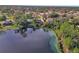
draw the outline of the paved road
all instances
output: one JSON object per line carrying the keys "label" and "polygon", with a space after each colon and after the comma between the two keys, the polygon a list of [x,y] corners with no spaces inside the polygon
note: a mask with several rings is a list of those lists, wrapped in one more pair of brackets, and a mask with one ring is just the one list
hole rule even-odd
{"label": "paved road", "polygon": [[8,30],[8,31],[0,35],[0,52],[4,53],[3,52],[11,53],[9,52],[13,53],[17,52],[18,53],[24,53],[28,52],[26,53],[33,52],[41,52],[39,53],[43,52],[47,53],[51,52],[50,46],[49,43],[49,37],[48,33],[41,30],[37,30],[31,33],[29,33],[30,31],[27,32],[28,34],[27,37],[24,38],[21,34],[17,33],[16,35],[13,30]]}

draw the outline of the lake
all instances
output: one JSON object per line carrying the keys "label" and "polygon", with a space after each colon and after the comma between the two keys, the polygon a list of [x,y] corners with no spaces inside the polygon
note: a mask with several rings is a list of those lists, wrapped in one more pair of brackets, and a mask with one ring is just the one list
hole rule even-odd
{"label": "lake", "polygon": [[[32,30],[33,29],[28,29],[27,33],[27,37],[23,37],[20,33],[15,33],[14,30],[8,30],[4,32],[0,33],[0,53],[48,53],[57,52],[56,49],[55,45],[53,48],[52,45],[56,44],[55,40],[56,41],[55,39],[57,38],[53,37],[52,36],[52,40],[50,40],[51,38],[50,39],[51,34],[50,36],[48,32],[45,32],[41,29],[39,29],[35,31],[31,32]],[[53,43],[55,44],[52,44]]]}

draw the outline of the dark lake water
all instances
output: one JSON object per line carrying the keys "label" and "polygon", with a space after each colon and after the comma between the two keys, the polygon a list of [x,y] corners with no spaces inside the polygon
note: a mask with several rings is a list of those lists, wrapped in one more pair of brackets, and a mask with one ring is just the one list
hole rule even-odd
{"label": "dark lake water", "polygon": [[[42,29],[36,30],[36,31],[34,31],[31,33],[31,29],[30,29],[27,31],[27,37],[24,37],[20,33],[15,33],[13,30],[8,30],[9,31],[3,32],[3,33],[0,33],[0,54],[2,52],[2,53],[30,53],[31,52],[31,53],[50,53],[50,52],[57,52],[56,47],[55,47],[56,45],[54,45],[55,44],[57,43],[55,42],[56,40],[55,40],[57,38],[53,37],[53,39],[52,38],[50,38],[51,35],[50,36],[48,32],[44,32]],[[54,45],[52,49],[51,46]],[[50,43],[49,41],[51,41]],[[52,45],[50,45],[51,43]],[[49,39],[52,39],[52,40]],[[53,44],[52,44],[53,41]]]}

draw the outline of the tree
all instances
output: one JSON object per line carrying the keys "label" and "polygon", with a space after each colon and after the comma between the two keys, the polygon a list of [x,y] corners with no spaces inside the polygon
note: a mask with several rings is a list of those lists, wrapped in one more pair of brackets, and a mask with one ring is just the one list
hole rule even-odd
{"label": "tree", "polygon": [[52,13],[52,15],[51,13],[49,17],[54,18],[59,17],[59,14],[55,13]]}
{"label": "tree", "polygon": [[72,38],[75,33],[74,29],[75,31],[73,24],[72,26],[69,22],[65,22],[61,24],[63,25],[60,26],[60,29],[56,29],[55,31],[58,37],[59,41],[62,46],[62,48],[61,48],[63,52],[69,52],[70,50],[69,49],[71,45],[72,41]]}
{"label": "tree", "polygon": [[5,21],[6,20],[6,16],[0,16],[0,21]]}

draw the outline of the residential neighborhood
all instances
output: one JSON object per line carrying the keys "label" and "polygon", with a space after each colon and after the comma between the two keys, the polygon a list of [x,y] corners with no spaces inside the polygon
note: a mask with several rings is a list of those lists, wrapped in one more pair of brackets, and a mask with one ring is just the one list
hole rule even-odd
{"label": "residential neighborhood", "polygon": [[[4,40],[8,39],[6,40],[11,39],[6,37],[9,37],[13,32],[14,38],[12,35],[11,41],[12,39],[14,40],[18,40],[16,41],[22,44],[20,45],[23,45],[28,47],[23,47],[24,51],[22,50],[21,49],[22,46],[21,47],[16,43],[20,48],[16,48],[21,52],[21,51],[26,52],[51,52],[60,53],[58,52],[63,53],[79,53],[79,7],[52,7],[54,6],[50,7],[50,6],[45,7],[41,6],[42,7],[38,6],[39,7],[35,6],[0,6],[0,31],[1,35],[0,33],[1,40],[4,37],[7,39],[4,39]],[[26,39],[25,40],[27,41],[25,41],[19,42],[19,39],[17,39],[15,38],[20,38],[20,40]],[[28,46],[23,44],[25,43],[22,42],[25,42],[26,45],[28,41],[29,40],[30,40],[28,44]],[[15,53],[15,50],[9,51],[11,50],[5,50],[7,53],[7,51],[10,52],[14,51]],[[38,43],[41,42],[42,44],[43,45],[39,44],[38,46],[37,41]],[[32,43],[36,45],[32,45],[35,46],[31,48],[32,44]],[[2,32],[6,32],[5,35],[2,34]],[[29,30],[28,32],[29,28],[31,28],[30,31]],[[35,40],[31,42],[32,41],[30,39]],[[8,34],[9,36],[5,36]],[[30,34],[27,33],[30,32]],[[50,47],[50,48],[47,47],[51,46]],[[46,35],[48,36],[43,36]],[[49,38],[51,39],[46,39]],[[0,52],[2,51],[1,49]],[[43,34],[45,35],[42,35]],[[42,39],[43,38],[45,39]],[[43,40],[45,41],[42,41]],[[47,42],[49,43],[46,43]],[[47,44],[44,44],[45,43]],[[18,53],[18,50],[17,51]]]}

